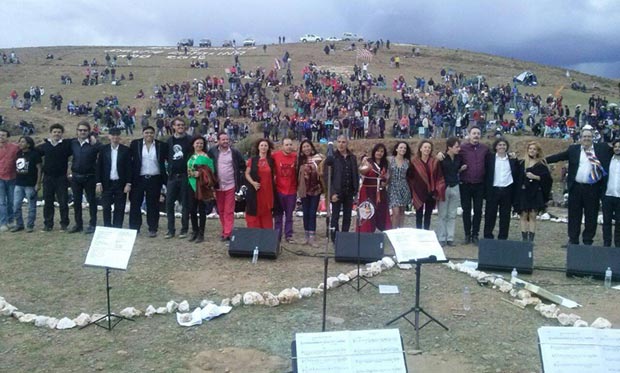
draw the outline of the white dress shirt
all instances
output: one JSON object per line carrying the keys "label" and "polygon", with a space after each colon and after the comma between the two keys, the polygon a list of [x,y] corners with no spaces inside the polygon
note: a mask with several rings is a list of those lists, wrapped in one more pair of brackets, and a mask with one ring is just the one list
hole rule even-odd
{"label": "white dress shirt", "polygon": [[[589,160],[585,152],[585,150],[582,146],[579,162],[579,166],[575,177],[575,181],[582,184],[589,184],[589,177],[590,177],[593,165]],[[591,153],[595,154],[593,146],[591,149]]]}
{"label": "white dress shirt", "polygon": [[497,154],[495,155],[494,170],[494,176],[493,187],[507,187],[513,183],[513,179],[511,170],[510,163],[508,156],[501,157]]}
{"label": "white dress shirt", "polygon": [[609,174],[606,192],[606,196],[616,197],[620,197],[620,156],[616,155],[611,159],[609,170],[608,176]]}
{"label": "white dress shirt", "polygon": [[157,156],[156,147],[154,141],[149,147],[144,141],[142,149],[142,161],[140,174],[141,176],[148,175],[159,175],[160,173],[159,164]]}
{"label": "white dress shirt", "polygon": [[118,150],[119,146],[118,145],[115,147],[111,145],[111,165],[110,176],[110,180],[118,180],[119,178],[117,167]]}

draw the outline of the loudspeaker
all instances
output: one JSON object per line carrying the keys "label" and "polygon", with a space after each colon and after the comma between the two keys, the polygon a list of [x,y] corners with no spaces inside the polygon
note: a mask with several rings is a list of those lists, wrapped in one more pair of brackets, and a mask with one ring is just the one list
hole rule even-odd
{"label": "loudspeaker", "polygon": [[229,256],[234,257],[252,257],[254,249],[258,246],[259,254],[259,258],[276,259],[280,252],[280,241],[276,230],[270,229],[244,228],[237,227],[233,228],[228,251]]}
{"label": "loudspeaker", "polygon": [[531,274],[533,266],[533,243],[528,241],[492,240],[494,239],[482,239],[479,241],[478,262],[478,270],[504,271],[509,272],[515,267],[519,273]]}
{"label": "loudspeaker", "polygon": [[612,279],[615,281],[620,281],[620,248],[569,244],[567,248],[566,271],[566,276],[591,276],[597,279],[604,279],[606,269],[610,267],[612,271]]}
{"label": "loudspeaker", "polygon": [[[382,259],[384,255],[384,237],[383,233],[363,233],[359,232],[359,249],[360,263],[365,263],[374,262]],[[358,233],[354,232],[336,232],[335,245],[335,262],[350,262],[357,263],[358,259]]]}

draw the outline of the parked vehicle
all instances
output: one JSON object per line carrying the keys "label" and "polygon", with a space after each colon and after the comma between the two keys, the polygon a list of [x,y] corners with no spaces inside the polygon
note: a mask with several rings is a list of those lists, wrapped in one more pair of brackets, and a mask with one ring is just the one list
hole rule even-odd
{"label": "parked vehicle", "polygon": [[212,45],[211,41],[208,39],[201,39],[199,42],[199,47],[211,47]]}
{"label": "parked vehicle", "polygon": [[186,39],[182,39],[177,43],[181,46],[187,46],[191,47],[195,44],[194,43],[193,39],[185,38]]}
{"label": "parked vehicle", "polygon": [[255,40],[251,38],[246,38],[243,42],[243,46],[255,46]]}
{"label": "parked vehicle", "polygon": [[335,36],[330,36],[325,39],[326,42],[337,42],[342,40],[342,39]]}
{"label": "parked vehicle", "polygon": [[300,36],[300,41],[304,43],[309,42],[319,42],[323,41],[323,38],[320,36],[313,34],[306,34],[301,37]]}
{"label": "parked vehicle", "polygon": [[343,35],[342,40],[347,41],[354,41],[363,42],[364,40],[363,36],[355,34],[356,33],[344,32]]}
{"label": "parked vehicle", "polygon": [[228,40],[226,40],[222,43],[222,47],[229,47],[229,48],[233,46],[232,41]]}

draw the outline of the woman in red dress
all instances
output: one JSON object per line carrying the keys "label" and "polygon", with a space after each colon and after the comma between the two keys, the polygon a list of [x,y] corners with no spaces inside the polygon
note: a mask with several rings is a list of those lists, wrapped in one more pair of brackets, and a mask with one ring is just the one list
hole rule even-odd
{"label": "woman in red dress", "polygon": [[248,186],[246,194],[246,211],[245,215],[247,227],[252,228],[273,229],[273,209],[275,204],[274,191],[274,170],[275,172],[274,162],[270,152],[273,150],[273,145],[269,139],[260,139],[256,144],[254,148],[254,156],[247,161],[245,176]]}
{"label": "woman in red dress", "polygon": [[439,162],[436,158],[432,156],[433,144],[427,140],[423,140],[419,143],[417,152],[411,163],[411,167],[408,169],[407,178],[411,192],[413,205],[416,211],[416,228],[421,229],[429,230],[432,212],[438,200],[444,200],[446,187]]}
{"label": "woman in red dress", "polygon": [[389,165],[387,159],[387,151],[385,145],[378,143],[373,148],[370,157],[364,157],[359,167],[359,172],[362,179],[358,200],[359,206],[358,213],[359,231],[374,233],[376,229],[383,231],[391,228],[391,223],[389,211],[389,204],[387,190],[387,181],[389,177]]}

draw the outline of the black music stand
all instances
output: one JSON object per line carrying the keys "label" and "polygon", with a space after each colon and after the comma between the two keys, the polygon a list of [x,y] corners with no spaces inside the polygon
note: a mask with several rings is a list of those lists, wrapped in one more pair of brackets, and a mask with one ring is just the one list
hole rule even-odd
{"label": "black music stand", "polygon": [[[416,349],[420,350],[419,341],[419,330],[431,322],[435,322],[447,331],[449,328],[427,312],[420,306],[420,294],[421,272],[421,265],[427,263],[444,263],[449,261],[447,260],[438,260],[433,256],[419,259],[400,263],[415,264],[416,283],[415,290],[415,303],[413,307],[407,311],[403,313],[386,323],[387,326],[402,318],[409,322],[414,327],[416,336]],[[430,319],[420,326],[420,313],[422,313]],[[406,316],[414,312],[414,320],[413,322]]]}
{"label": "black music stand", "polygon": [[[96,320],[94,320],[80,328],[83,329],[87,327],[92,325],[96,325],[109,331],[111,331],[121,320],[136,321],[129,318],[111,313],[111,309],[110,294],[111,287],[109,284],[109,278],[110,268],[106,267],[106,283],[107,305],[107,314]],[[104,324],[100,324],[101,321],[105,321],[107,318],[107,326]],[[112,318],[118,319],[112,324]]]}
{"label": "black music stand", "polygon": [[[362,290],[365,286],[370,285],[378,289],[378,286],[366,278],[367,277],[360,276],[361,256],[361,251],[360,228],[361,224],[360,223],[361,218],[360,211],[360,203],[358,198],[358,202],[356,210],[357,218],[356,216],[356,221],[357,251],[356,255],[357,255],[356,261],[357,267],[356,277],[357,281],[354,285],[352,280],[346,283],[358,292]],[[360,280],[363,280],[364,284],[360,286]]]}

